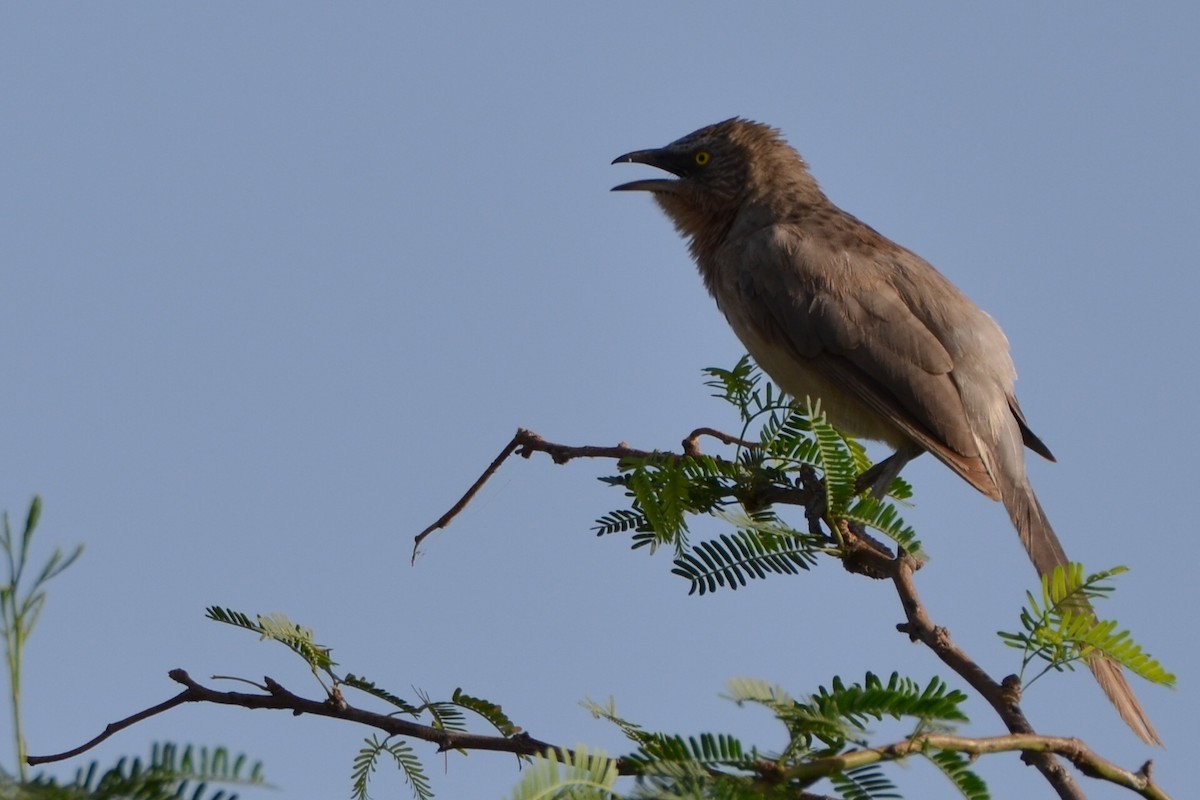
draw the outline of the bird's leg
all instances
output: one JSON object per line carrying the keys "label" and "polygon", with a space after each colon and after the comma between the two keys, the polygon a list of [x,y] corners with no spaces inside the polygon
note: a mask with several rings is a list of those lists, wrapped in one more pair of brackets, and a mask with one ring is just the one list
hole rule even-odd
{"label": "bird's leg", "polygon": [[[889,487],[907,463],[925,451],[912,442],[900,447],[889,457],[875,464],[860,476],[856,482],[856,493],[860,494],[866,492],[881,501],[886,497]],[[868,534],[862,523],[846,521],[847,532],[853,535],[843,561],[847,570],[878,578],[887,577],[870,566],[870,559],[865,560],[855,555],[857,547],[871,551],[875,556],[882,555],[888,559],[896,557],[887,546]]]}
{"label": "bird's leg", "polygon": [[886,495],[891,484],[908,463],[924,452],[922,448],[914,443],[909,443],[900,447],[889,457],[875,464],[860,476],[856,482],[856,493],[868,492],[881,501]]}

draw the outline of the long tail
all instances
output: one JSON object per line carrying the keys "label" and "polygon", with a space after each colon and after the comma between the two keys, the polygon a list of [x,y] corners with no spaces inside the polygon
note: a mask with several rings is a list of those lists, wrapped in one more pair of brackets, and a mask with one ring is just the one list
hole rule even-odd
{"label": "long tail", "polygon": [[[1022,476],[1019,480],[1000,481],[1001,499],[1039,575],[1051,575],[1056,566],[1066,566],[1068,562],[1066,554],[1051,526],[1027,479]],[[1116,708],[1121,717],[1140,739],[1149,744],[1164,746],[1129,684],[1120,666],[1107,658],[1097,657],[1088,660],[1088,665],[1104,692]]]}

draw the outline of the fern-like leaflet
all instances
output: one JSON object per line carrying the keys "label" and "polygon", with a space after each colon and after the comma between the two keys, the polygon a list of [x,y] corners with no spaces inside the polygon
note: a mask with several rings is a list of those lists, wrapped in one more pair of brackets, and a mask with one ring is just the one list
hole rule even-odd
{"label": "fern-like leaflet", "polygon": [[1098,619],[1092,610],[1092,603],[1109,595],[1114,589],[1112,579],[1128,570],[1120,566],[1086,576],[1082,564],[1072,563],[1065,567],[1057,566],[1051,575],[1042,576],[1040,600],[1030,592],[1026,593],[1027,603],[1020,616],[1023,633],[1000,632],[999,636],[1007,645],[1024,650],[1022,674],[1034,660],[1046,662],[1044,668],[1026,682],[1026,687],[1050,671],[1073,670],[1077,664],[1093,656],[1108,658],[1149,681],[1168,686],[1174,686],[1175,677],[1138,645],[1126,630],[1118,630],[1116,621]]}
{"label": "fern-like leaflet", "polygon": [[378,761],[385,755],[390,755],[397,766],[401,771],[416,800],[429,800],[434,796],[422,765],[410,746],[403,740],[389,737],[381,739],[374,735],[364,741],[364,746],[354,758],[352,773],[352,796],[357,800],[371,800],[368,792],[370,777],[376,769]]}

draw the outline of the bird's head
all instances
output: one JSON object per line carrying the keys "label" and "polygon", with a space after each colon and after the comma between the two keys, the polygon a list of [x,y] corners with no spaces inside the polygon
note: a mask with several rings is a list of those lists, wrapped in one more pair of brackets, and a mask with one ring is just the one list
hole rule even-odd
{"label": "bird's head", "polygon": [[696,243],[728,228],[739,211],[761,199],[767,203],[798,176],[811,182],[806,166],[800,156],[783,139],[779,131],[766,125],[739,118],[732,118],[695,131],[661,148],[634,151],[618,157],[612,163],[641,163],[661,169],[675,177],[636,180],[616,186],[612,191],[649,191],[682,233],[690,237]]}

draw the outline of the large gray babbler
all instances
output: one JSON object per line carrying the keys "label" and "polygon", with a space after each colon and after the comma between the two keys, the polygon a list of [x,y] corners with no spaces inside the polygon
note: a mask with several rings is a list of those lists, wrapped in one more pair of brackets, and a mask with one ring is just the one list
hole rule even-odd
{"label": "large gray babbler", "polygon": [[[649,164],[676,177],[625,182],[613,190],[648,190],[689,243],[689,248],[710,293],[753,359],[791,396],[819,398],[830,422],[851,434],[888,443],[896,452],[866,475],[870,490],[880,497],[906,463],[927,450],[988,497],[1002,501],[1037,571],[1044,576],[1069,561],[1034,493],[1025,471],[1024,446],[1053,461],[1050,451],[1029,428],[1014,393],[1016,373],[1006,338],[997,323],[928,263],[829,202],[800,155],[770,126],[735,118],[700,129],[664,147],[627,153],[613,161]],[[1088,665],[1123,718],[1143,741],[1162,744],[1117,664],[1103,658],[1091,658]]]}

